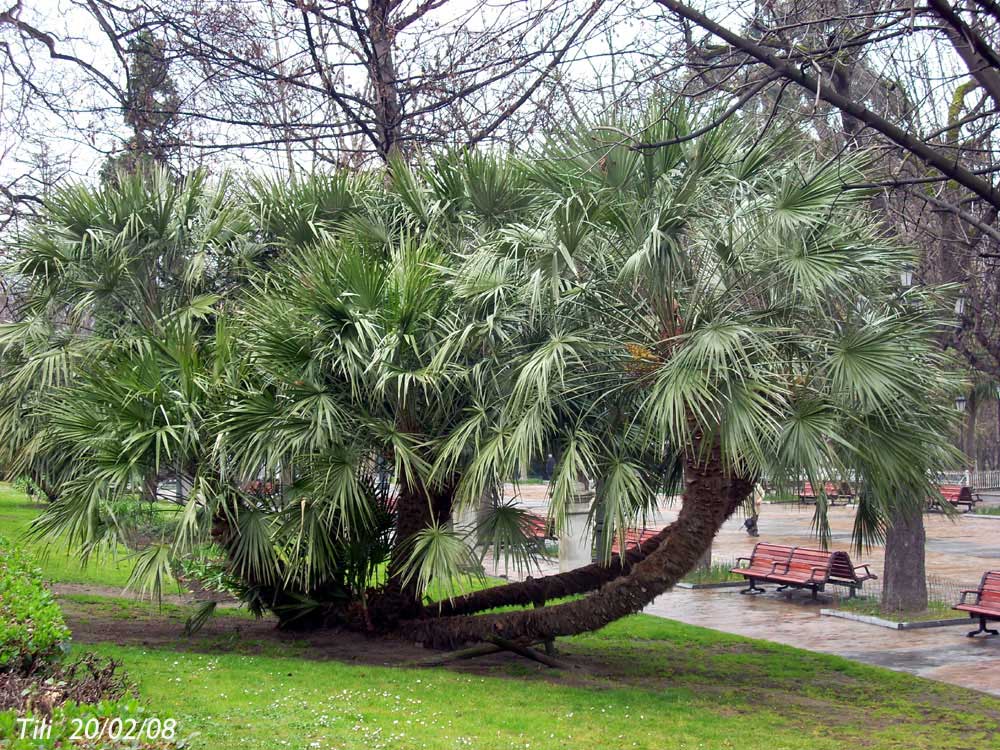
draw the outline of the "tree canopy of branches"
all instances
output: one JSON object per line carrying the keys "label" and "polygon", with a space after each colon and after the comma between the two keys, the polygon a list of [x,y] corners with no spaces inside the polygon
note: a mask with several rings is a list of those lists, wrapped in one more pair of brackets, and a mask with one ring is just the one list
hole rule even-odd
{"label": "tree canopy of branches", "polygon": [[[175,148],[189,165],[253,159],[284,170],[311,169],[317,160],[342,165],[383,160],[396,149],[408,155],[436,146],[500,142],[519,143],[565,114],[568,92],[609,57],[609,28],[624,16],[616,5],[576,0],[457,4],[448,0],[296,3],[273,0],[233,3],[210,0],[173,0],[124,6],[104,0],[71,2],[66,15],[48,14],[17,1],[0,14],[0,68],[9,100],[6,127],[26,138],[41,119],[61,138],[60,151],[96,149],[107,154],[128,149],[138,119],[145,138],[169,119],[170,130],[157,134],[158,146]],[[173,89],[157,99],[138,100],[137,91],[167,73]],[[618,42],[615,55],[642,47],[636,42]],[[570,61],[582,71],[569,75]]]}

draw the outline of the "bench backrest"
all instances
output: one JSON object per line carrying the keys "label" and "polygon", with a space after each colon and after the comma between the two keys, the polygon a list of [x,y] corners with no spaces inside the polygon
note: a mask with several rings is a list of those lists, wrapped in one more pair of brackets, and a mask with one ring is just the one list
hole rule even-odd
{"label": "bench backrest", "polygon": [[939,488],[940,492],[944,499],[953,502],[959,499],[962,491],[962,487],[955,485],[941,485]]}
{"label": "bench backrest", "polygon": [[536,514],[528,514],[523,515],[526,535],[538,538],[546,538],[550,531],[550,526],[547,518]]}
{"label": "bench backrest", "polygon": [[842,551],[838,551],[833,553],[831,561],[830,572],[830,576],[835,578],[852,581],[857,581],[858,579],[854,569],[854,566],[847,552]]}
{"label": "bench backrest", "polygon": [[761,542],[756,544],[751,554],[751,566],[764,565],[769,565],[775,562],[779,562],[783,563],[788,561],[795,548],[789,546],[772,544],[764,542]]}
{"label": "bench backrest", "polygon": [[[638,547],[650,538],[660,533],[661,529],[647,529],[645,528],[640,530],[636,529],[626,529],[625,534],[625,542],[626,548]],[[620,553],[620,539],[617,533],[612,540],[612,553]]]}
{"label": "bench backrest", "polygon": [[[844,483],[838,484],[832,481],[824,482],[823,489],[823,494],[829,497],[834,497],[840,495],[849,495],[853,494],[848,484]],[[802,490],[801,495],[809,497],[817,496],[810,482],[805,482]]]}
{"label": "bench backrest", "polygon": [[1000,608],[1000,570],[996,571],[989,571],[984,574],[981,580],[979,588],[980,595],[979,600],[979,604],[986,604]]}
{"label": "bench backrest", "polygon": [[788,571],[810,575],[818,568],[821,570],[816,573],[825,573],[828,577],[834,553],[829,551],[799,547],[796,547],[788,561]]}

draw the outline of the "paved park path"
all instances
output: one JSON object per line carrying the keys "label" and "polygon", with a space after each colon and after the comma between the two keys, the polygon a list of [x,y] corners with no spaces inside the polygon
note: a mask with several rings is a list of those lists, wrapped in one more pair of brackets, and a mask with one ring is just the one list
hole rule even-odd
{"label": "paved park path", "polygon": [[[831,601],[821,593],[819,602],[811,601],[808,593],[741,596],[736,589],[692,590],[676,589],[653,602],[645,612],[694,625],[836,655],[1000,695],[1000,637],[967,639],[965,633],[977,626],[970,622],[955,626],[902,631],[822,615],[818,612]],[[961,588],[975,588],[984,570],[1000,568],[1000,518],[963,516],[953,520],[937,514],[926,516],[928,575],[933,588],[950,593]],[[765,504],[761,511],[759,540],[748,537],[742,527],[742,519],[734,518],[722,528],[712,549],[718,561],[749,555],[756,540],[783,544],[817,546],[811,531],[812,508],[789,504]],[[870,563],[873,571],[881,577],[885,550],[877,547],[859,555],[851,550],[851,530],[854,518],[853,506],[831,508],[832,548],[850,551],[855,564]],[[544,512],[544,486],[522,486],[524,503]],[[650,527],[660,527],[676,518],[677,504],[664,503]]]}
{"label": "paved park path", "polygon": [[819,611],[823,604],[810,601],[808,593],[787,598],[781,594],[742,597],[736,589],[694,590],[675,589],[652,603],[645,611],[651,614],[730,633],[772,641],[800,648],[832,654],[1000,695],[1000,637],[967,639],[964,633],[974,628],[967,625],[902,631],[821,615]]}

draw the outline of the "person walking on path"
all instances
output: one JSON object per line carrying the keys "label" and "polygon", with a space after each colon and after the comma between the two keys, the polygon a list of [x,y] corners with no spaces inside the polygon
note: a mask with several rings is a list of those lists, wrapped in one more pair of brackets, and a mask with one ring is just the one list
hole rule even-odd
{"label": "person walking on path", "polygon": [[759,483],[754,486],[753,497],[754,506],[752,515],[747,518],[744,522],[744,526],[749,536],[754,537],[759,537],[758,522],[764,494],[762,486]]}

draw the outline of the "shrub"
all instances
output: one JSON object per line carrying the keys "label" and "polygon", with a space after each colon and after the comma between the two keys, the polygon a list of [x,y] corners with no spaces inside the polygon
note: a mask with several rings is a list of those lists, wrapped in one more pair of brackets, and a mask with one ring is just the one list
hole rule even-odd
{"label": "shrub", "polygon": [[0,672],[30,670],[39,664],[56,658],[61,655],[69,641],[70,633],[64,621],[62,614],[51,593],[43,584],[40,573],[21,553],[0,536]]}

